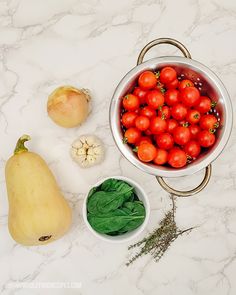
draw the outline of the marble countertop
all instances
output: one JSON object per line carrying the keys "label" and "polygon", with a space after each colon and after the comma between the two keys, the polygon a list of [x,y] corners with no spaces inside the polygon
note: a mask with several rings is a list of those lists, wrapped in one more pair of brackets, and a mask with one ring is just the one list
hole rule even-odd
{"label": "marble countertop", "polygon": [[[113,175],[124,175],[140,183],[149,195],[151,207],[150,221],[146,230],[137,240],[156,227],[160,220],[171,205],[169,195],[161,189],[154,177],[137,170],[118,151],[111,136],[108,119],[109,103],[116,86],[125,73],[135,66],[138,54],[145,44],[158,37],[172,37],[184,43],[191,53],[193,58],[208,66],[222,79],[234,103],[236,103],[236,37],[236,1],[206,1],[122,0],[118,1],[98,0],[1,0],[0,5],[0,200],[0,293],[4,295],[61,294],[106,295],[121,294],[128,290],[130,295],[153,294],[170,295],[174,294],[191,295],[234,295],[236,291],[236,160],[236,134],[234,130],[225,152],[213,163],[213,175],[207,188],[196,196],[178,200],[176,217],[179,227],[200,226],[187,235],[180,237],[170,248],[164,257],[156,264],[150,256],[143,257],[129,267],[125,266],[130,254],[127,249],[129,243],[115,245],[100,241],[88,231],[82,219],[82,204],[89,187],[102,178]],[[30,149],[42,155],[54,173],[62,191],[73,209],[73,225],[68,234],[56,242],[40,247],[24,247],[15,243],[9,235],[7,225],[8,204],[5,184],[4,169],[5,163],[12,153],[17,138],[25,133],[31,135],[32,139],[28,145]],[[87,121],[79,128],[67,130],[57,126],[47,117],[46,104],[48,94],[58,86],[67,84],[91,89],[92,97],[92,113]],[[106,144],[106,158],[102,165],[87,169],[80,169],[69,157],[70,144],[78,136],[86,133],[96,133]],[[8,288],[15,282],[29,283],[52,282],[78,282],[82,285],[76,289],[50,289]],[[201,180],[203,172],[193,176],[169,181],[179,188],[191,188]],[[163,55],[180,55],[177,49],[164,45],[159,48],[154,48],[147,54],[147,58]]]}

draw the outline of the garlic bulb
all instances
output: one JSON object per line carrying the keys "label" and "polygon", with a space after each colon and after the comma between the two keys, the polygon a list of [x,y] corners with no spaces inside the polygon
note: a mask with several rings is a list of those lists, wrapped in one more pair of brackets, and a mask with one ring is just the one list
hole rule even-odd
{"label": "garlic bulb", "polygon": [[73,160],[78,163],[81,167],[86,168],[93,166],[102,162],[104,158],[104,155],[105,151],[104,146],[102,142],[97,136],[91,135],[82,135],[76,140],[72,143],[72,145],[70,153]]}

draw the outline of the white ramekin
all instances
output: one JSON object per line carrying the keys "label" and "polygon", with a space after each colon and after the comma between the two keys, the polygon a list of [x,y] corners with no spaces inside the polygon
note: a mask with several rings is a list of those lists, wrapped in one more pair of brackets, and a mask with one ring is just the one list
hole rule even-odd
{"label": "white ramekin", "polygon": [[131,179],[123,176],[110,176],[112,177],[107,177],[103,179],[102,179],[93,185],[89,190],[100,185],[101,184],[106,180],[111,178],[125,181],[129,184],[133,186],[138,197],[143,203],[145,208],[146,214],[144,221],[138,228],[130,232],[117,236],[110,236],[105,234],[101,234],[97,232],[92,228],[87,219],[87,203],[88,193],[86,196],[83,203],[83,218],[86,225],[90,232],[95,236],[104,241],[115,243],[127,242],[136,237],[143,231],[147,224],[149,219],[150,213],[150,206],[147,194],[145,192],[141,186],[138,183]]}

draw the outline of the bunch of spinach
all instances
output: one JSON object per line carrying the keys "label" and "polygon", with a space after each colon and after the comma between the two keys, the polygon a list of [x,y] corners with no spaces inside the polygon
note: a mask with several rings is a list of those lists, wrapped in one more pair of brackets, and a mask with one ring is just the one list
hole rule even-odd
{"label": "bunch of spinach", "polygon": [[92,188],[89,193],[87,203],[87,219],[94,230],[101,233],[114,236],[115,235],[120,235],[133,230],[140,226],[143,222],[145,218],[145,208],[141,200],[140,201],[135,193],[134,188],[123,180],[113,179],[112,178],[103,182],[100,186]]}

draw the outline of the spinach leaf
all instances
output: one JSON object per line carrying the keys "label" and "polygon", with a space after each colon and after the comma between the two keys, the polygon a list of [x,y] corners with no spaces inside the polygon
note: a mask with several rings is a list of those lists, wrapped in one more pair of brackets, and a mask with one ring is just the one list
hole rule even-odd
{"label": "spinach leaf", "polygon": [[[126,182],[122,180],[113,179],[111,178],[112,179],[107,179],[107,180],[103,182],[100,189],[104,191],[111,192],[109,191],[123,192],[124,196],[125,196],[125,200],[128,200],[131,196],[133,193],[133,187],[131,186]],[[131,188],[132,188],[132,190],[128,190]]]}
{"label": "spinach leaf", "polygon": [[131,212],[132,216],[143,216],[143,218],[139,219],[135,219],[128,222],[124,227],[119,230],[119,234],[129,231],[131,231],[139,227],[143,222],[145,218],[145,209],[142,202],[140,201],[135,201],[133,202],[128,202],[124,203],[124,207],[129,209],[132,213]]}
{"label": "spinach leaf", "polygon": [[133,212],[129,209],[125,207],[118,208],[121,210],[127,215],[131,215],[132,213]]}
{"label": "spinach leaf", "polygon": [[88,216],[88,220],[93,229],[100,233],[108,234],[113,232],[118,231],[126,226],[126,224],[132,220],[141,220],[145,217],[143,216],[134,216],[124,215],[124,212],[123,212],[118,209],[106,214],[98,215],[89,214]]}
{"label": "spinach leaf", "polygon": [[133,202],[135,197],[135,193],[133,192],[127,201],[132,202]]}
{"label": "spinach leaf", "polygon": [[[98,199],[97,206],[98,211],[101,213],[107,213],[118,208],[122,205],[125,200],[125,193],[128,192],[134,188],[131,187],[127,187],[125,190],[117,192],[103,192],[104,194],[102,198]],[[96,195],[96,194],[97,193],[93,194]]]}
{"label": "spinach leaf", "polygon": [[135,201],[133,202],[126,202],[123,204],[124,208],[128,208],[132,213],[132,214],[139,215],[145,215],[145,208],[142,201]]}
{"label": "spinach leaf", "polygon": [[89,191],[88,195],[88,199],[97,191],[98,187],[94,187]]}
{"label": "spinach leaf", "polygon": [[88,201],[87,206],[88,213],[89,212],[95,214],[107,213],[118,208],[122,205],[125,200],[124,199],[124,194],[121,192],[112,192],[98,191],[93,194]]}
{"label": "spinach leaf", "polygon": [[116,189],[116,187],[119,182],[119,180],[111,178],[106,180],[101,184],[101,185],[100,189],[104,191],[115,191]]}

